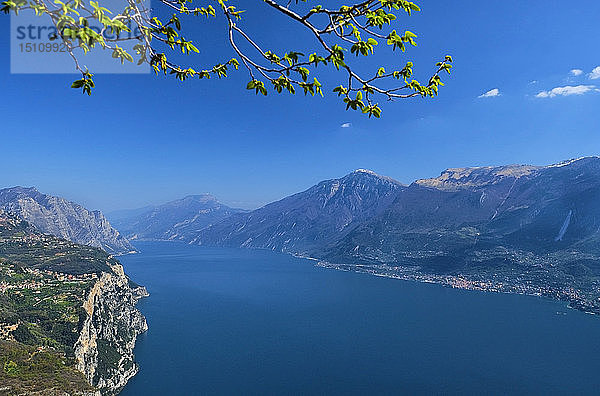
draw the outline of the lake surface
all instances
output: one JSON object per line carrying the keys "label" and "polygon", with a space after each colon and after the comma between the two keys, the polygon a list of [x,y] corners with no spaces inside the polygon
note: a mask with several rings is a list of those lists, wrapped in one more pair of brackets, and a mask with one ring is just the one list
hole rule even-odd
{"label": "lake surface", "polygon": [[600,318],[567,309],[565,304],[534,297],[456,290],[434,285],[403,281],[315,267],[312,262],[266,251],[204,248],[166,242],[137,244],[143,253],[120,258],[127,273],[137,282],[146,286],[152,296],[139,302],[139,308],[146,315],[150,330],[139,338],[135,354],[141,370],[123,391],[121,395],[281,395],[437,393],[536,394],[597,394],[600,390]]}

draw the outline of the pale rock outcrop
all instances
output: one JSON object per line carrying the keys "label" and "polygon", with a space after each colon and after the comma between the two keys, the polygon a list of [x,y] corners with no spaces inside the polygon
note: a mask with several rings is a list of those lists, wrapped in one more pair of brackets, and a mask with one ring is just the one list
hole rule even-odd
{"label": "pale rock outcrop", "polygon": [[146,319],[135,307],[136,303],[140,298],[148,295],[144,287],[133,286],[125,274],[121,265],[111,265],[113,273],[103,273],[91,289],[83,306],[87,314],[87,318],[84,324],[75,347],[75,354],[77,361],[77,369],[84,373],[90,384],[99,389],[103,395],[117,394],[138,371],[138,367],[134,360],[133,351],[137,336],[148,329]]}
{"label": "pale rock outcrop", "polygon": [[15,187],[0,190],[0,208],[17,216],[35,226],[39,231],[81,244],[101,248],[111,254],[121,254],[135,251],[134,247],[114,228],[100,211],[91,211],[82,206],[62,198],[44,194],[33,188]]}

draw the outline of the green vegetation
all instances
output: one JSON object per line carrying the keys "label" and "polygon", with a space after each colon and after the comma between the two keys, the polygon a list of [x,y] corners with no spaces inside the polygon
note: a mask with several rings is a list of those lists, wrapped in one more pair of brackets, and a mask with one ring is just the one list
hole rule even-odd
{"label": "green vegetation", "polygon": [[119,361],[121,360],[121,356],[117,350],[108,341],[99,339],[101,340],[97,340],[98,356],[98,365],[97,369],[95,373],[95,380],[98,378],[105,377],[109,374],[111,370],[118,370],[119,366]]}
{"label": "green vegetation", "polygon": [[29,392],[38,392],[54,390],[58,390],[72,394],[76,394],[80,392],[93,390],[81,373],[74,369],[72,360],[66,358],[61,354],[50,349],[42,349],[10,341],[0,340],[0,386],[2,394],[21,394]]}
{"label": "green vegetation", "polygon": [[91,389],[83,375],[75,369],[74,348],[87,315],[83,308],[83,302],[101,271],[111,272],[109,264],[117,264],[115,260],[101,250],[76,244],[54,237],[37,233],[27,224],[0,211],[0,385],[9,387],[11,393],[18,394],[22,392],[57,389],[68,393]]}
{"label": "green vegetation", "polygon": [[[163,9],[170,13],[170,17],[162,18],[152,16],[141,1],[130,1],[124,10],[109,10],[99,2],[78,0],[55,1],[49,0],[4,0],[1,9],[6,13],[28,11],[47,19],[56,30],[53,39],[62,40],[82,77],[71,85],[89,95],[95,86],[90,70],[79,65],[74,49],[81,49],[86,53],[94,48],[101,48],[110,52],[115,61],[144,63],[149,64],[156,73],[169,74],[182,81],[192,78],[203,79],[227,77],[230,68],[238,69],[241,65],[247,72],[250,80],[245,88],[258,94],[267,95],[269,84],[276,93],[301,91],[306,95],[322,94],[323,85],[314,74],[329,68],[336,71],[340,85],[331,90],[342,99],[347,109],[359,110],[370,117],[380,117],[381,113],[377,98],[388,100],[416,97],[435,97],[441,85],[441,72],[450,72],[452,60],[450,56],[441,57],[424,85],[414,78],[413,63],[396,57],[403,54],[409,47],[416,46],[417,35],[409,30],[399,31],[398,17],[420,11],[419,5],[407,0],[374,0],[358,1],[332,8],[316,4],[306,5],[307,0],[263,0],[264,4],[290,23],[307,32],[309,39],[301,46],[307,49],[302,52],[292,48],[282,51],[271,51],[268,43],[259,42],[253,33],[244,30],[245,11],[236,7],[244,2],[237,0],[205,0],[202,5],[192,5],[192,0],[160,0]],[[192,61],[185,65],[178,62],[185,55],[200,53],[193,41],[183,37],[188,33],[185,26],[203,21],[208,18],[219,18],[227,27],[229,44],[236,57],[223,61],[205,69],[197,67]],[[365,65],[364,58],[374,55],[375,50],[388,52],[387,64]],[[130,54],[123,47],[123,41],[133,41],[135,54]],[[110,37],[100,33],[100,29],[111,33]]]}
{"label": "green vegetation", "polygon": [[93,247],[81,245],[52,236],[34,233],[27,223],[15,219],[11,222],[0,223],[0,257],[8,260],[24,268],[53,271],[73,275],[79,275],[89,273],[111,272],[108,263],[117,264],[116,260],[111,258],[106,252]]}
{"label": "green vegetation", "polygon": [[27,272],[21,267],[4,261],[0,265],[0,290],[4,290],[0,296],[0,325],[19,325],[11,334],[16,341],[29,345],[49,346],[71,355],[73,346],[78,338],[80,328],[86,315],[82,307],[82,302],[92,284],[92,280],[60,280],[56,277],[42,272]]}

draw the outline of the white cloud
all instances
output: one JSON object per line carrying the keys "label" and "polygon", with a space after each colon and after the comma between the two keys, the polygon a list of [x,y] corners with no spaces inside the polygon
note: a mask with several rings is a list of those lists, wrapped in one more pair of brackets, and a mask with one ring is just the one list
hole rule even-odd
{"label": "white cloud", "polygon": [[538,98],[553,98],[557,96],[562,96],[581,95],[585,94],[589,92],[600,91],[593,85],[579,85],[577,86],[566,86],[553,88],[552,90],[539,92],[535,97]]}
{"label": "white cloud", "polygon": [[349,128],[353,125],[350,123],[344,123],[339,126],[342,128]]}
{"label": "white cloud", "polygon": [[583,70],[579,69],[572,69],[570,72],[571,75],[574,76],[579,76],[583,74]]}
{"label": "white cloud", "polygon": [[532,85],[534,84],[537,84],[539,82],[537,80],[533,80],[528,83]]}
{"label": "white cloud", "polygon": [[593,69],[591,73],[588,74],[588,77],[593,80],[598,79],[600,79],[600,66],[597,66],[597,67]]}
{"label": "white cloud", "polygon": [[477,97],[479,98],[483,98],[496,97],[501,95],[499,90],[498,88],[494,88],[479,96]]}

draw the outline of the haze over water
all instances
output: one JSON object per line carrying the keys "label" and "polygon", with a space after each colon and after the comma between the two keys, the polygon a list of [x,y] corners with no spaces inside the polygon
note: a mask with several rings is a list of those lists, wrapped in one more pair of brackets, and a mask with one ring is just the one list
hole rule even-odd
{"label": "haze over water", "polygon": [[600,366],[600,318],[569,309],[562,303],[534,297],[466,291],[315,267],[312,262],[268,251],[205,248],[165,242],[137,244],[143,253],[119,258],[132,279],[148,288],[151,296],[138,305],[147,318],[150,330],[139,338],[135,353],[141,369],[121,395],[261,394],[312,394],[471,393],[597,393],[599,382],[597,373]]}

